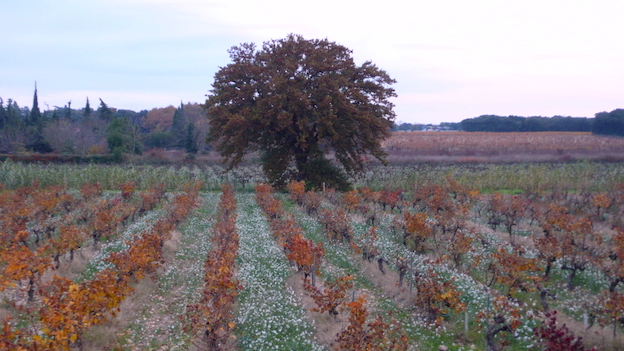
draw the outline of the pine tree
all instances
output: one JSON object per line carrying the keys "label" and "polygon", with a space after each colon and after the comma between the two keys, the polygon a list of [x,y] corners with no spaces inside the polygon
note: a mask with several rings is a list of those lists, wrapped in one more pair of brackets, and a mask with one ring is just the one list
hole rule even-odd
{"label": "pine tree", "polygon": [[101,98],[100,99],[100,105],[97,111],[100,118],[106,122],[111,122],[113,118],[114,113],[113,112]]}
{"label": "pine tree", "polygon": [[108,127],[107,143],[110,152],[113,156],[114,162],[120,162],[124,159],[122,155],[128,151],[128,135],[127,131],[128,129],[128,125],[127,120],[122,118],[116,117],[110,123]]}
{"label": "pine tree", "polygon": [[8,99],[7,103],[6,114],[7,125],[10,125],[16,127],[21,127],[23,122],[20,116],[20,108],[16,101],[11,100],[13,99]]}
{"label": "pine tree", "polygon": [[174,147],[184,147],[185,145],[186,130],[185,125],[186,125],[185,121],[185,117],[183,105],[181,101],[180,107],[176,109],[173,117],[171,129],[172,138]]}
{"label": "pine tree", "polygon": [[55,108],[52,113],[52,117],[51,117],[54,122],[58,122],[59,121],[59,117],[58,110],[59,109]]}
{"label": "pine tree", "polygon": [[186,135],[184,141],[184,146],[187,153],[192,154],[196,154],[198,151],[195,132],[195,126],[193,122],[190,122],[187,127],[187,130]]}

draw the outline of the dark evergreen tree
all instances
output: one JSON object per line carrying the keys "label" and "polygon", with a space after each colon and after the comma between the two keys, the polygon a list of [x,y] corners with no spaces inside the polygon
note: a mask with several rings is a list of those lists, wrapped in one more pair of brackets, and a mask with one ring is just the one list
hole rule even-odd
{"label": "dark evergreen tree", "polygon": [[606,112],[601,112],[596,114],[593,127],[593,134],[611,135],[624,136],[624,109],[617,109],[608,113]]}
{"label": "dark evergreen tree", "polygon": [[172,144],[172,138],[171,133],[168,129],[167,131],[155,131],[145,135],[144,140],[144,145],[146,149],[159,148],[165,148]]}
{"label": "dark evergreen tree", "polygon": [[120,109],[115,112],[116,117],[125,118],[133,125],[140,125],[140,120],[141,114],[136,112],[132,110],[122,109]]}
{"label": "dark evergreen tree", "polygon": [[83,111],[83,118],[84,120],[88,120],[90,117],[93,111],[90,105],[88,97],[87,98],[85,107]]}
{"label": "dark evergreen tree", "polygon": [[108,145],[109,151],[113,156],[114,160],[117,162],[122,162],[122,155],[128,151],[128,146],[127,148],[128,141],[127,132],[128,126],[125,120],[121,118],[114,118],[110,123],[108,127],[107,143]]}
{"label": "dark evergreen tree", "polygon": [[52,113],[52,120],[56,122],[60,121],[59,120],[59,118],[58,109],[55,108]]}
{"label": "dark evergreen tree", "polygon": [[37,86],[35,82],[35,87],[32,108],[30,112],[29,124],[37,126],[41,126],[42,121],[42,117],[38,104]]}
{"label": "dark evergreen tree", "polygon": [[190,122],[188,125],[186,135],[184,141],[184,146],[187,153],[192,154],[196,154],[198,151],[197,140],[195,132],[195,126],[193,122]]}
{"label": "dark evergreen tree", "polygon": [[100,105],[97,111],[99,118],[103,120],[108,123],[112,121],[114,116],[114,113],[100,97]]}
{"label": "dark evergreen tree", "polygon": [[6,110],[7,118],[7,125],[17,128],[21,128],[25,122],[21,117],[21,110],[17,102],[9,98],[8,101]]}
{"label": "dark evergreen tree", "polygon": [[184,112],[184,107],[181,101],[180,107],[176,109],[173,118],[171,127],[172,141],[172,147],[185,147],[186,137],[186,120]]}
{"label": "dark evergreen tree", "polygon": [[139,126],[131,124],[131,123],[127,117],[114,117],[114,119],[109,123],[107,137],[107,142],[109,150],[113,155],[113,157],[116,161],[121,162],[123,153],[129,153],[140,154],[141,150],[141,147],[139,139]]}
{"label": "dark evergreen tree", "polygon": [[4,106],[4,102],[2,98],[0,96],[0,130],[4,128],[7,123],[8,115],[6,110]]}
{"label": "dark evergreen tree", "polygon": [[70,121],[72,120],[71,113],[72,112],[71,107],[71,99],[65,107],[64,106],[65,112],[65,118],[66,120]]}

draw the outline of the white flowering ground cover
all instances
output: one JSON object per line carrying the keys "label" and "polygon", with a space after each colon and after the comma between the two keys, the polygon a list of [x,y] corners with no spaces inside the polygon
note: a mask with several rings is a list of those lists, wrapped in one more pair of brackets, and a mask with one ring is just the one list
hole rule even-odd
{"label": "white flowering ground cover", "polygon": [[[403,257],[411,271],[427,272],[431,268],[445,280],[454,279],[455,288],[462,293],[462,302],[466,303],[469,323],[469,329],[471,333],[480,334],[483,342],[479,347],[485,349],[485,337],[483,333],[485,323],[477,323],[474,318],[477,312],[489,309],[492,298],[488,289],[470,276],[446,265],[434,264],[429,263],[426,256],[415,253],[397,241],[390,228],[391,222],[391,215],[385,215],[377,231],[378,237],[376,243],[382,254],[392,265],[399,257]],[[421,343],[435,349],[441,345],[445,345],[451,350],[468,350],[466,346],[454,344],[453,340],[457,332],[463,332],[466,315],[462,313],[461,315],[449,316],[451,322],[445,326],[435,329],[421,322],[421,327],[419,332]],[[518,350],[527,350],[532,344],[533,332],[531,328],[536,326],[532,323],[528,323],[517,332]],[[369,227],[352,219],[351,223],[356,237],[364,235]],[[406,285],[413,285],[412,277],[406,276]],[[453,330],[449,330],[448,327],[453,327],[453,323],[459,325]]]}
{"label": "white flowering ground cover", "polygon": [[[110,240],[98,244],[98,250],[96,254],[91,257],[84,270],[74,281],[79,282],[93,279],[96,274],[107,268],[113,268],[114,264],[104,261],[109,257],[112,252],[119,252],[128,249],[127,241],[131,240],[137,235],[150,229],[155,221],[162,216],[165,212],[162,207],[156,210],[150,211],[126,226],[120,234]],[[86,245],[92,245],[92,241],[87,241]]]}
{"label": "white flowering ground cover", "polygon": [[120,348],[126,350],[189,350],[193,336],[185,332],[183,326],[183,317],[187,306],[200,300],[203,281],[203,266],[211,246],[211,229],[214,221],[220,194],[216,193],[205,193],[200,197],[201,203],[197,211],[193,213],[172,240],[171,249],[175,251],[172,256],[165,263],[163,270],[159,274],[154,287],[138,301],[139,306],[135,307],[133,312],[124,329],[119,332],[117,337]]}
{"label": "white flowering ground cover", "polygon": [[[475,321],[476,312],[490,309],[492,299],[490,290],[475,280],[472,276],[458,271],[449,266],[428,263],[426,256],[414,253],[401,244],[391,228],[392,214],[381,214],[382,218],[381,222],[377,227],[377,240],[375,244],[390,264],[390,269],[395,269],[394,261],[403,256],[411,271],[426,272],[431,268],[445,280],[454,279],[455,286],[462,294],[462,300],[468,307],[467,313],[448,316],[450,322],[436,328],[429,325],[413,311],[398,307],[396,303],[386,296],[383,290],[376,287],[362,275],[362,261],[354,255],[349,245],[329,242],[323,234],[323,230],[317,219],[309,216],[291,205],[291,210],[306,232],[306,236],[316,242],[322,241],[327,252],[325,258],[330,263],[322,273],[330,277],[339,274],[354,274],[358,287],[365,290],[368,295],[373,294],[378,309],[392,314],[401,324],[410,340],[410,344],[414,349],[435,350],[443,344],[451,350],[468,350],[472,347],[485,350],[485,338],[484,331],[487,326],[485,321]],[[537,321],[532,318],[526,318],[525,322],[515,333],[515,337],[510,346],[509,350],[526,350],[535,344],[533,330]],[[363,223],[357,216],[351,216],[350,224],[356,240],[366,234],[371,226]],[[465,333],[465,323],[468,317],[469,333],[483,342],[470,345],[455,344],[456,335]],[[539,307],[534,299],[527,315],[537,315]],[[488,236],[493,244],[507,245],[495,237]],[[413,284],[412,278],[406,276],[405,287]],[[480,253],[487,256],[487,251]],[[324,207],[332,207],[326,203]]]}
{"label": "white flowering ground cover", "polygon": [[[433,268],[443,282],[452,280],[457,291],[461,292],[461,301],[467,305],[467,311],[457,314],[451,313],[445,316],[446,322],[438,329],[420,322],[421,328],[412,329],[408,337],[417,339],[420,349],[438,349],[439,345],[445,345],[450,350],[486,349],[485,332],[492,320],[479,319],[477,314],[497,310],[495,296],[504,296],[509,289],[497,282],[487,288],[482,282],[488,280],[487,276],[491,259],[487,259],[495,250],[502,249],[510,253],[515,251],[506,239],[508,235],[490,230],[470,232],[468,236],[473,236],[472,250],[464,259],[465,267],[472,267],[468,273],[463,269],[457,270],[452,263],[434,264],[427,260],[430,256],[411,252],[402,242],[401,233],[395,233],[392,227],[394,217],[403,215],[389,210],[380,212],[381,222],[376,224],[377,230],[376,246],[396,271],[394,263],[400,257],[405,260],[411,272],[426,272]],[[608,289],[608,282],[600,270],[590,265],[575,277],[576,288],[569,292],[565,286],[568,273],[560,269],[561,265],[556,261],[548,281],[542,284],[556,293],[556,297],[547,299],[551,308],[559,311],[560,325],[566,323],[577,336],[582,335],[590,346],[598,346],[598,350],[621,350],[621,331],[614,328],[595,326],[590,331],[592,320],[587,311],[595,307],[598,303],[599,294]],[[539,297],[539,291],[524,292],[520,291],[515,293],[513,298],[506,299],[509,305],[519,310],[520,316],[513,315],[507,310],[504,315],[506,320],[520,320],[521,324],[510,336],[496,335],[498,342],[505,341],[505,350],[540,350],[534,329],[542,323],[543,311]],[[353,213],[350,224],[356,241],[370,230],[371,226],[364,223],[363,216]],[[523,247],[523,257],[530,259],[537,257],[538,251],[530,247]],[[406,284],[414,285],[413,278],[406,276]],[[402,321],[406,330],[412,326]],[[325,208],[333,206],[325,203]]]}
{"label": "white flowering ground cover", "polygon": [[235,333],[238,339],[240,350],[260,351],[265,350],[324,350],[314,339],[313,327],[305,320],[305,312],[292,289],[285,284],[292,272],[283,252],[274,242],[267,222],[260,208],[255,202],[254,194],[238,194],[237,199],[238,208],[237,229],[239,234],[240,246],[237,260],[239,281],[244,285],[238,299],[238,307]]}
{"label": "white flowering ground cover", "polygon": [[[399,322],[409,338],[410,350],[436,350],[443,344],[451,351],[484,350],[486,321],[476,321],[477,313],[492,308],[493,300],[492,289],[480,283],[479,271],[487,271],[488,260],[483,258],[470,275],[459,271],[450,265],[429,263],[424,255],[415,253],[400,242],[400,235],[393,232],[392,222],[397,213],[381,212],[375,245],[389,262],[388,271],[396,270],[394,263],[400,257],[404,258],[411,271],[427,272],[431,267],[445,280],[452,280],[468,309],[466,313],[450,314],[442,327],[435,328],[425,322],[416,309],[401,303],[364,273],[366,263],[349,244],[332,242],[327,239],[317,217],[308,215],[281,195],[285,209],[294,215],[307,238],[315,242],[322,242],[326,252],[321,268],[321,279],[329,279],[350,274],[355,276],[354,298],[366,293],[372,316],[379,314],[391,316]],[[211,229],[215,219],[220,193],[209,192],[201,194],[201,205],[184,223],[165,246],[165,263],[158,273],[135,286],[136,294],[123,303],[119,316],[106,325],[94,328],[85,335],[86,349],[153,350],[193,350],[192,338],[183,328],[186,307],[202,299],[203,266],[211,246]],[[236,303],[235,322],[236,350],[327,350],[316,338],[314,322],[306,316],[305,308],[287,281],[294,273],[282,250],[274,241],[268,224],[252,193],[238,192],[237,197],[237,230],[240,236],[240,247],[237,259],[237,278],[243,286]],[[600,271],[591,266],[577,275],[578,288],[573,291],[557,290],[557,300],[548,301],[552,307],[579,321],[583,320],[587,304],[609,285]],[[148,212],[123,228],[115,238],[102,244],[75,281],[87,280],[110,265],[105,262],[110,253],[127,249],[126,241],[147,230],[166,212],[162,208]],[[541,309],[536,293],[518,295],[523,304],[523,323],[504,350],[530,350],[536,343],[532,328],[539,324]],[[491,232],[479,233],[479,242],[483,237],[489,244],[489,248],[479,245],[464,259],[469,262],[488,256],[496,248],[512,249],[508,242]],[[356,241],[367,233],[371,226],[364,223],[361,216],[352,213],[350,223]],[[565,281],[567,272],[554,268],[551,276],[554,281]],[[457,335],[463,334],[474,344],[458,342]],[[405,288],[410,290],[414,277],[406,277]],[[525,257],[534,257],[537,253],[527,248]],[[346,313],[338,317],[345,326]],[[323,203],[328,209],[334,205]],[[468,331],[464,330],[467,319]]]}
{"label": "white flowering ground cover", "polygon": [[291,202],[285,201],[286,207],[294,216],[305,233],[305,237],[317,243],[322,242],[326,252],[321,268],[321,275],[323,279],[333,279],[340,276],[353,275],[355,279],[355,286],[351,298],[356,300],[360,295],[365,294],[368,301],[374,305],[373,314],[380,313],[386,316],[390,315],[400,323],[402,328],[410,340],[410,350],[428,349],[423,342],[423,329],[412,315],[400,307],[381,289],[374,284],[362,273],[363,267],[363,261],[356,255],[348,244],[332,242],[328,240],[318,219],[297,208]]}

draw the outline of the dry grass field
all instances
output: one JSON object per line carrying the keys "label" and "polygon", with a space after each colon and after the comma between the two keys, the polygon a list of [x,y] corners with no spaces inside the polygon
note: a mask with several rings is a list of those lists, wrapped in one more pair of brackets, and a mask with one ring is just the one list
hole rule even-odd
{"label": "dry grass field", "polygon": [[391,137],[384,142],[384,146],[390,156],[388,160],[392,163],[431,162],[554,162],[584,160],[607,161],[624,161],[624,138],[601,136],[580,132],[538,132],[516,133],[468,132],[394,132]]}

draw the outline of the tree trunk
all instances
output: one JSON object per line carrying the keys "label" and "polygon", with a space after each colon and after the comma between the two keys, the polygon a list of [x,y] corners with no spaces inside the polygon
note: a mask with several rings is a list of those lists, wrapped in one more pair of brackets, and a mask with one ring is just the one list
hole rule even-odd
{"label": "tree trunk", "polygon": [[624,279],[622,278],[618,278],[618,279],[611,281],[609,288],[609,292],[614,293],[616,288],[619,283],[624,281]]}
{"label": "tree trunk", "polygon": [[[511,328],[506,324],[502,323],[497,319],[502,319],[502,317],[496,317],[495,319],[496,323],[488,327],[486,331],[486,335],[487,351],[501,351],[502,349],[496,345],[494,339],[497,334],[503,331],[510,331],[511,333]],[[498,328],[497,325],[501,325]]]}
{"label": "tree trunk", "polygon": [[377,259],[378,263],[379,270],[384,274],[386,273],[384,268],[383,265],[384,261],[387,262],[384,258],[381,257]]}
{"label": "tree trunk", "polygon": [[567,287],[569,291],[575,290],[574,289],[573,280],[575,277],[578,270],[579,269],[577,265],[573,265],[567,266],[569,265],[564,265],[563,264],[562,269],[571,271],[569,272],[567,279]]}
{"label": "tree trunk", "polygon": [[316,257],[314,257],[314,260],[311,273],[311,284],[314,288],[315,287],[316,281],[317,262],[317,261]]}
{"label": "tree trunk", "polygon": [[551,259],[548,259],[546,263],[546,265],[543,277],[545,278],[543,279],[548,279],[552,268],[552,263],[555,261]]}
{"label": "tree trunk", "polygon": [[34,284],[35,284],[34,280],[34,276],[31,276],[29,280],[28,300],[28,301],[33,303],[34,299],[34,291],[35,293]]}
{"label": "tree trunk", "polygon": [[404,279],[406,272],[406,270],[404,269],[400,269],[399,272],[399,281],[398,285],[400,289],[401,288],[403,284]]}

